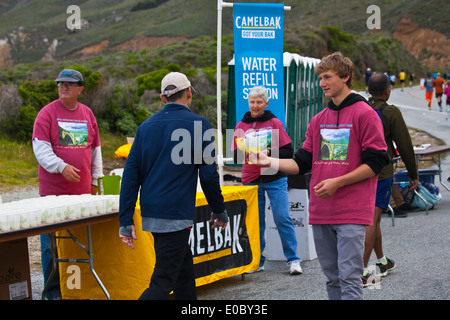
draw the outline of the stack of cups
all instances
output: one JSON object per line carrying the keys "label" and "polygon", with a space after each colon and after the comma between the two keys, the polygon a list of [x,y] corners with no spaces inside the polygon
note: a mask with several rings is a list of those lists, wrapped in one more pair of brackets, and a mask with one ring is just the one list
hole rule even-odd
{"label": "stack of cups", "polygon": [[82,195],[60,196],[49,196],[22,200],[4,203],[0,203],[0,232],[23,229],[38,226],[42,224],[54,223],[68,219],[75,219],[119,210],[119,195],[96,195],[84,194]]}

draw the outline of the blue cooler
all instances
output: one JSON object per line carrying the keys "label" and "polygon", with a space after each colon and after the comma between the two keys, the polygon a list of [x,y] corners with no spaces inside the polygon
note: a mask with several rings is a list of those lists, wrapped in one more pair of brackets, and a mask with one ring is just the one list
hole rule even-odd
{"label": "blue cooler", "polygon": [[[422,169],[420,170],[419,171],[419,181],[422,183],[430,183],[434,184],[435,182],[435,176],[439,174],[439,170],[435,169],[434,170],[428,169]],[[406,169],[398,172],[394,174],[394,181],[397,182],[409,182],[409,178],[407,175],[407,171]]]}

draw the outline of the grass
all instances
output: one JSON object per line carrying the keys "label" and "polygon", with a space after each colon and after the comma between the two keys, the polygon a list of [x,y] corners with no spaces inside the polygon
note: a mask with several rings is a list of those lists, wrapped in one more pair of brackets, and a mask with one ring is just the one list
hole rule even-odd
{"label": "grass", "polygon": [[[4,136],[0,136],[0,153],[1,157],[0,168],[0,193],[13,192],[20,189],[28,187],[38,187],[38,163],[33,152],[31,143],[18,142]],[[126,143],[125,137],[109,134],[101,134],[102,150],[104,173],[107,176],[112,169],[123,167],[124,163],[123,159],[118,159],[114,158],[114,153],[117,148]]]}
{"label": "grass", "polygon": [[38,164],[33,153],[31,143],[19,143],[11,140],[3,136],[0,136],[0,152],[1,156],[0,169],[0,192],[5,192],[17,187],[36,186],[38,185]]}

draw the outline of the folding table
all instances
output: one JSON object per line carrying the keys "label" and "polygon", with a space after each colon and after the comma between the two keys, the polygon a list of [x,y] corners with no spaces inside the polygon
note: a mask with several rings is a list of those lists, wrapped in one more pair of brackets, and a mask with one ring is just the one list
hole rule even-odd
{"label": "folding table", "polygon": [[[57,262],[66,262],[89,263],[91,272],[95,278],[108,300],[110,300],[110,295],[95,271],[93,257],[91,235],[91,225],[118,219],[118,212],[111,212],[103,214],[99,214],[87,217],[82,217],[74,219],[42,224],[37,226],[22,229],[0,232],[0,242],[6,242],[29,237],[48,233],[51,234],[53,254],[56,259],[50,276],[42,292],[42,298],[44,301],[48,285],[56,274]],[[56,238],[63,239],[70,239],[84,249],[88,255],[88,259],[76,259],[78,258],[63,259],[57,258],[56,247]],[[78,239],[72,235],[68,229],[86,226],[88,237],[88,242],[87,246],[78,241]],[[55,233],[66,229],[69,235],[68,237],[56,236]]]}

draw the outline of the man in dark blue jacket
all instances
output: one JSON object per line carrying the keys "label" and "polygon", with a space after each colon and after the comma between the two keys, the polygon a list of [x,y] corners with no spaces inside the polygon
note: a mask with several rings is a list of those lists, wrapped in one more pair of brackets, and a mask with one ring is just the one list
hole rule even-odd
{"label": "man in dark blue jacket", "polygon": [[143,230],[151,232],[155,242],[156,263],[149,287],[142,294],[140,299],[165,299],[173,290],[175,299],[196,299],[195,281],[192,255],[188,242],[190,231],[193,221],[195,209],[197,179],[199,175],[201,185],[212,211],[210,222],[213,228],[226,228],[228,218],[214,161],[215,153],[211,126],[205,118],[191,112],[189,108],[192,101],[192,88],[190,82],[183,73],[173,72],[165,76],[161,84],[161,99],[166,105],[162,110],[148,119],[138,127],[134,141],[124,169],[120,198],[120,208],[119,212],[120,226],[119,235],[124,243],[134,249],[133,241],[136,237],[133,216],[139,191]]}

